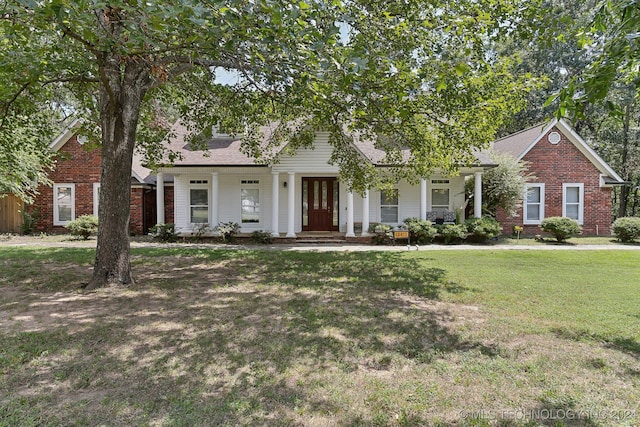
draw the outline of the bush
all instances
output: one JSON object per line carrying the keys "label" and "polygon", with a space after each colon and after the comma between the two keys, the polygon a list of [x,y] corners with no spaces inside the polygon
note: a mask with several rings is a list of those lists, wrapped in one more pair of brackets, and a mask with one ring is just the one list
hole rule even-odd
{"label": "bush", "polygon": [[86,240],[92,235],[97,234],[98,228],[98,217],[91,215],[83,215],[65,225],[66,229],[70,230],[71,235],[81,237]]}
{"label": "bush", "polygon": [[624,242],[631,242],[640,236],[640,217],[623,217],[615,220],[612,226],[613,233],[619,241]]}
{"label": "bush", "polygon": [[215,231],[219,233],[221,237],[224,242],[230,242],[235,239],[235,235],[239,232],[240,226],[237,222],[230,222],[224,223],[220,223],[215,227]]}
{"label": "bush", "polygon": [[40,216],[40,209],[33,209],[29,212],[25,206],[21,212],[23,221],[22,220],[21,230],[22,234],[27,235],[32,234],[35,228],[37,222]]}
{"label": "bush", "polygon": [[445,244],[448,244],[456,241],[466,239],[466,227],[462,224],[445,224],[438,227],[438,233],[442,238]]}
{"label": "bush", "polygon": [[149,234],[158,240],[165,242],[173,242],[177,241],[177,234],[175,230],[175,225],[172,223],[168,223],[164,224],[156,224],[150,229]]}
{"label": "bush", "polygon": [[204,235],[210,231],[210,228],[208,223],[201,223],[199,224],[194,224],[191,234],[195,239],[200,240]]}
{"label": "bush", "polygon": [[369,225],[368,232],[373,234],[372,243],[376,245],[388,245],[392,242],[389,232],[394,228],[391,226],[386,224],[373,222]]}
{"label": "bush", "polygon": [[251,241],[258,244],[269,244],[273,243],[274,238],[273,237],[269,231],[259,230],[255,230],[257,231],[252,232],[250,238]]}
{"label": "bush", "polygon": [[582,233],[582,227],[573,219],[566,217],[551,217],[543,220],[540,226],[543,231],[553,234],[558,242],[564,242],[569,238]]}
{"label": "bush", "polygon": [[502,229],[498,221],[491,217],[486,216],[481,218],[470,218],[465,221],[465,226],[468,233],[470,233],[469,239],[475,242],[484,242],[500,235]]}
{"label": "bush", "polygon": [[431,242],[437,233],[437,229],[432,226],[431,221],[417,219],[419,218],[412,217],[404,220],[407,229],[410,233],[411,242],[417,244],[427,244]]}

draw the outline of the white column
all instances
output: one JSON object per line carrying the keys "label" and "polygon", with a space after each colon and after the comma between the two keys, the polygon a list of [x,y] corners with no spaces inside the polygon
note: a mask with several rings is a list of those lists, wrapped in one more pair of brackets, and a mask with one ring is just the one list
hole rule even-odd
{"label": "white column", "polygon": [[217,172],[212,172],[211,175],[212,176],[211,183],[211,204],[212,202],[211,211],[211,221],[210,225],[212,228],[217,226],[219,223],[219,178]]}
{"label": "white column", "polygon": [[421,179],[420,184],[420,219],[424,221],[424,220],[428,219],[426,218],[427,206],[427,183],[426,179]]}
{"label": "white column", "polygon": [[157,207],[156,205],[157,215],[157,224],[164,224],[165,220],[164,203],[164,173],[158,171],[157,175],[156,188],[156,199]]}
{"label": "white column", "polygon": [[474,218],[482,218],[482,172],[475,172],[474,203]]}
{"label": "white column", "polygon": [[279,172],[272,172],[272,237],[279,237],[279,186],[280,182],[279,177]]}
{"label": "white column", "polygon": [[295,172],[288,172],[288,224],[286,237],[291,238],[296,238],[295,229]]}
{"label": "white column", "polygon": [[354,228],[354,199],[352,191],[347,191],[347,226],[346,237],[355,237]]}
{"label": "white column", "polygon": [[369,235],[368,231],[370,223],[370,206],[369,195],[369,191],[370,190],[366,189],[362,199],[362,207],[363,211],[362,220],[362,231],[361,236],[367,236]]}

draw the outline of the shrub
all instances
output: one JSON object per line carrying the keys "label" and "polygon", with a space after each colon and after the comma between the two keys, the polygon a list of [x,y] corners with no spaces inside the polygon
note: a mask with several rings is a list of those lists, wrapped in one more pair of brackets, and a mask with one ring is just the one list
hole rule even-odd
{"label": "shrub", "polygon": [[178,236],[175,230],[175,225],[172,223],[167,223],[165,224],[156,224],[150,229],[149,234],[158,240],[165,242],[175,242]]}
{"label": "shrub", "polygon": [[30,212],[26,210],[26,206],[21,212],[23,221],[22,220],[21,230],[22,234],[27,235],[32,234],[35,228],[37,222],[40,216],[40,209],[32,209]]}
{"label": "shrub", "polygon": [[445,244],[448,244],[456,241],[465,239],[466,235],[466,227],[462,224],[444,224],[439,227],[438,233],[442,238]]}
{"label": "shrub", "polygon": [[91,235],[97,234],[98,228],[98,217],[91,215],[83,215],[65,225],[65,226],[71,233],[74,236],[82,237],[86,241]]}
{"label": "shrub", "polygon": [[624,242],[631,242],[640,236],[640,217],[623,217],[615,220],[612,226],[613,233],[619,241]]}
{"label": "shrub", "polygon": [[215,231],[219,233],[221,237],[224,242],[230,242],[235,239],[235,235],[239,232],[240,226],[238,223],[230,221],[226,223],[220,223],[215,227]]}
{"label": "shrub", "polygon": [[368,230],[368,232],[373,234],[372,243],[376,245],[387,245],[391,244],[391,239],[388,233],[394,228],[391,226],[386,224],[373,222],[375,223],[370,223]]}
{"label": "shrub", "polygon": [[427,244],[431,242],[437,233],[437,229],[432,226],[431,221],[417,219],[419,218],[412,217],[404,220],[407,230],[410,232],[411,242],[417,244]]}
{"label": "shrub", "polygon": [[250,238],[251,241],[258,244],[269,244],[273,243],[274,238],[273,237],[269,231],[259,230],[255,230],[257,231],[252,232]]}
{"label": "shrub", "polygon": [[208,232],[210,231],[210,228],[208,223],[201,223],[199,224],[195,224],[192,229],[192,233],[191,231],[192,236],[199,240]]}
{"label": "shrub", "polygon": [[573,219],[566,217],[550,217],[542,220],[540,227],[543,231],[553,234],[558,242],[564,242],[569,238],[582,233],[582,227]]}
{"label": "shrub", "polygon": [[481,218],[470,218],[465,221],[465,226],[468,233],[470,233],[469,239],[475,242],[482,242],[497,237],[502,230],[497,220],[491,217],[486,216]]}

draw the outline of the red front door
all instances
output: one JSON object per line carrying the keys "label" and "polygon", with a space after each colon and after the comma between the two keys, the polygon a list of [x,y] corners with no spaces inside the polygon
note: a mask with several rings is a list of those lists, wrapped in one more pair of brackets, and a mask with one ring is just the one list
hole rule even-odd
{"label": "red front door", "polygon": [[336,231],[339,229],[338,218],[338,183],[335,177],[321,178],[302,178],[303,190],[303,231]]}

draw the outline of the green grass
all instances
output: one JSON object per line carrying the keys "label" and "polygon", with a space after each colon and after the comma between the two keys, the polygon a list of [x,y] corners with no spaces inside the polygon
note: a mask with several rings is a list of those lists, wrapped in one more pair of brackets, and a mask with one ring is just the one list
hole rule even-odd
{"label": "green grass", "polygon": [[[0,425],[149,425],[160,426],[227,425],[435,425],[527,425],[588,426],[637,425],[640,396],[640,251],[541,251],[485,250],[402,252],[316,252],[145,248],[132,250],[136,287],[82,293],[78,287],[90,277],[93,249],[0,247]],[[549,419],[548,415],[569,412],[575,417]]]}

